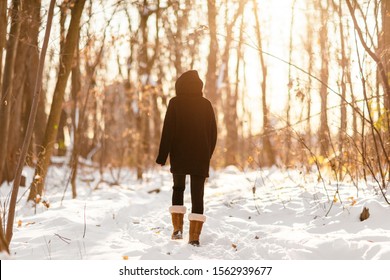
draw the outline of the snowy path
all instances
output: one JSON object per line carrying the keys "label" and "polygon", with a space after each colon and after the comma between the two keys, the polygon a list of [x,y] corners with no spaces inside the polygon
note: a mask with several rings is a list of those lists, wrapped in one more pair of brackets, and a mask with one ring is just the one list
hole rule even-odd
{"label": "snowy path", "polygon": [[[312,183],[316,177],[304,176],[297,171],[283,172],[276,169],[243,173],[232,167],[212,173],[205,190],[205,212],[207,219],[201,237],[201,248],[187,245],[189,221],[185,220],[185,233],[183,241],[170,241],[171,225],[168,211],[171,195],[171,175],[165,170],[151,172],[142,185],[129,172],[121,181],[121,186],[100,185],[100,189],[94,190],[85,183],[77,200],[72,200],[67,197],[61,206],[60,202],[63,190],[61,170],[51,172],[50,184],[46,196],[51,202],[49,210],[40,204],[37,208],[37,214],[28,206],[18,210],[16,220],[20,224],[15,230],[11,250],[14,259],[159,259],[277,259],[390,259],[390,207],[381,201],[381,197],[372,195],[372,190],[362,188],[358,193],[354,185],[339,185],[341,202],[336,201],[326,218],[330,205],[322,183]],[[369,207],[371,215],[368,220],[360,223],[359,216],[363,206]],[[332,200],[337,186],[327,186],[329,196]],[[189,188],[186,189],[185,204],[190,209]],[[2,199],[6,196],[7,187],[1,187]],[[160,192],[147,192],[160,187]],[[19,207],[26,202],[22,200]],[[253,186],[256,190],[253,196]],[[96,182],[89,185],[95,186]]]}

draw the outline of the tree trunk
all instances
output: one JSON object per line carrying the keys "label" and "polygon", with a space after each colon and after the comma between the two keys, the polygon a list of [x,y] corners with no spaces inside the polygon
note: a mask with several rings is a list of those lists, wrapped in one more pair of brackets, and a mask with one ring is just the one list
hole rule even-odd
{"label": "tree trunk", "polygon": [[262,74],[261,91],[262,95],[263,129],[263,133],[262,137],[264,150],[264,155],[265,157],[263,165],[267,166],[271,166],[276,163],[275,154],[270,139],[271,127],[269,123],[268,111],[267,102],[267,96],[266,92],[267,86],[266,81],[267,83],[267,68],[262,51],[262,36],[259,16],[258,11],[257,1],[253,0],[253,5],[256,24],[256,33],[260,63],[262,70]]}
{"label": "tree trunk", "polygon": [[[38,110],[36,117],[36,124],[34,128],[33,137],[29,149],[29,153],[27,157],[26,163],[31,166],[34,166],[34,160],[38,158],[39,154],[43,152],[43,142],[45,134],[45,130],[47,123],[48,116],[44,110]],[[40,96],[39,101],[39,108],[45,108],[46,104],[46,96],[44,91]],[[28,75],[32,79],[32,73]]]}
{"label": "tree trunk", "polygon": [[[72,117],[73,123],[72,127],[73,131],[73,147],[71,159],[70,163],[71,173],[72,198],[77,198],[77,191],[76,178],[77,178],[79,150],[83,133],[82,133],[80,128],[83,124],[83,120],[80,117],[80,111],[78,99],[80,98],[81,94],[81,79],[80,60],[78,44],[77,43],[75,54],[75,62],[73,65],[72,70],[71,85],[72,83],[71,92],[73,102]],[[78,119],[78,124],[77,121],[77,117]],[[84,115],[84,113],[81,114]]]}
{"label": "tree trunk", "polygon": [[[217,30],[217,15],[216,0],[207,0],[208,12],[208,24],[210,36],[210,40],[208,60],[208,65],[206,77],[205,89],[205,93],[212,103],[216,105],[217,99],[217,74],[216,76],[217,68],[217,55],[218,51]],[[215,115],[218,121],[218,114]]]}
{"label": "tree trunk", "polygon": [[[231,106],[234,108],[232,117],[236,120],[237,124],[237,132],[234,134],[237,136],[233,141],[233,145],[236,145],[237,149],[237,155],[236,159],[242,164],[245,156],[244,156],[246,152],[245,147],[244,135],[243,126],[243,120],[241,120],[245,118],[245,108],[243,111],[241,119],[238,117],[237,110],[237,105],[239,101],[239,87],[241,83],[240,78],[240,73],[241,65],[244,59],[243,56],[243,40],[245,24],[245,10],[243,10],[241,20],[240,27],[239,40],[239,44],[237,48],[237,56],[236,69],[235,86],[234,93],[232,99],[233,100]],[[246,92],[244,89],[242,92]],[[242,96],[241,99],[245,99]]]}
{"label": "tree trunk", "polygon": [[20,0],[12,0],[10,36],[7,43],[7,47],[2,86],[2,93],[0,105],[0,184],[2,183],[5,173],[6,156],[7,156],[10,126],[11,110],[12,102],[14,93],[13,88],[14,68],[17,50],[20,28],[20,20],[19,16],[20,4]]}
{"label": "tree trunk", "polygon": [[36,65],[38,65],[39,56],[38,49],[38,39],[40,24],[40,13],[41,5],[40,0],[22,0],[21,5],[21,24],[19,37],[22,44],[18,44],[17,55],[15,62],[13,83],[14,95],[11,111],[13,118],[10,119],[10,128],[8,139],[9,144],[7,154],[7,182],[14,180],[19,152],[27,127],[29,114],[34,93],[34,84],[36,80]]}
{"label": "tree trunk", "polygon": [[[222,60],[224,64],[223,83],[225,87],[223,91],[225,94],[224,117],[225,127],[226,125],[225,165],[236,165],[239,163],[238,158],[238,133],[237,100],[238,96],[234,92],[232,93],[230,82],[229,72],[229,68],[231,44],[233,40],[233,29],[238,19],[243,13],[247,1],[240,1],[239,6],[230,23],[228,20],[228,16],[227,16],[229,4],[226,0],[226,29],[227,31],[225,47],[223,55]],[[236,59],[239,61],[239,57]]]}
{"label": "tree trunk", "polygon": [[62,157],[66,155],[67,151],[66,145],[65,142],[65,128],[67,125],[67,121],[68,115],[65,109],[63,107],[61,111],[60,119],[57,130],[57,136],[56,141],[57,145],[56,154],[57,156]]}
{"label": "tree trunk", "polygon": [[[385,71],[387,75],[387,81],[382,81],[384,90],[384,99],[385,119],[385,123],[387,127],[384,138],[390,139],[390,92],[389,88],[390,68],[390,5],[389,1],[381,1],[382,19],[382,29],[379,48],[380,48],[380,56],[384,65]],[[390,180],[390,165],[387,169],[388,177],[389,182]],[[385,144],[388,152],[390,146],[389,140]]]}
{"label": "tree trunk", "polygon": [[[380,41],[380,55],[382,62],[384,66],[387,77],[390,77],[390,5],[389,1],[381,1],[382,7],[381,5],[382,13],[382,29]],[[387,114],[390,114],[390,92],[385,90],[384,103],[385,108]],[[386,89],[386,86],[383,87]]]}
{"label": "tree trunk", "polygon": [[[149,142],[150,147],[149,156],[148,162],[150,162],[150,164],[154,163],[154,157],[150,155],[154,155],[158,153],[158,145],[159,143],[162,124],[161,119],[161,113],[158,104],[158,96],[157,91],[161,90],[157,85],[153,85],[151,89],[150,97],[151,99],[151,113],[149,119],[153,123],[152,127],[153,127],[152,137],[149,137]],[[149,72],[150,72],[155,63],[157,55],[159,54],[160,42],[160,0],[157,0],[157,10],[155,13],[156,17],[155,22],[156,35],[155,40],[155,46],[154,55],[149,64]]]}
{"label": "tree trunk", "polygon": [[[142,179],[143,170],[146,166],[151,164],[151,149],[154,143],[151,132],[151,123],[154,121],[153,114],[159,113],[152,110],[158,110],[155,106],[157,103],[156,96],[153,92],[153,86],[150,84],[151,80],[151,72],[159,50],[159,29],[158,25],[159,21],[160,4],[157,0],[157,10],[146,13],[144,7],[147,7],[148,1],[144,0],[143,8],[140,9],[140,25],[139,29],[141,33],[141,43],[139,55],[139,83],[137,100],[138,104],[138,110],[136,118],[138,139],[138,144],[136,150],[137,178]],[[149,37],[148,23],[149,17],[155,13],[156,15],[156,37],[154,54],[151,56],[148,55],[149,45],[148,35]],[[153,125],[159,125],[157,122]]]}
{"label": "tree trunk", "polygon": [[308,58],[308,76],[306,99],[307,108],[306,117],[306,128],[305,132],[306,134],[305,141],[307,146],[311,148],[312,144],[312,131],[311,120],[312,100],[311,96],[312,86],[312,80],[311,76],[313,71],[314,64],[313,47],[313,38],[314,34],[313,25],[313,21],[311,17],[307,19],[306,29],[307,27],[307,35],[304,42],[305,48]]}
{"label": "tree trunk", "polygon": [[286,146],[285,163],[288,167],[290,163],[291,147],[291,136],[290,132],[291,120],[290,121],[291,115],[290,116],[291,108],[291,92],[293,85],[293,83],[291,71],[292,67],[291,62],[292,64],[293,44],[293,34],[294,20],[295,12],[294,14],[295,8],[296,0],[294,0],[291,7],[291,19],[290,23],[289,46],[289,59],[288,82],[288,97],[287,101],[286,120],[287,129],[286,132],[285,139]]}
{"label": "tree trunk", "polygon": [[[334,8],[338,9],[339,21],[340,36],[341,46],[341,56],[340,65],[342,73],[341,76],[341,91],[340,118],[340,122],[338,150],[342,155],[343,153],[345,139],[346,134],[347,136],[347,110],[345,102],[347,91],[346,93],[347,88],[346,86],[349,69],[349,64],[347,61],[345,43],[345,35],[343,23],[342,18],[342,0],[339,1],[339,6]],[[341,175],[342,168],[340,168],[339,173]],[[339,164],[342,166],[342,163]]]}
{"label": "tree trunk", "polygon": [[[182,66],[182,47],[183,29],[186,28],[186,23],[189,21],[186,21],[187,17],[184,13],[183,11],[181,15],[180,14],[180,9],[179,2],[175,4],[173,4],[174,13],[176,18],[176,31],[173,35],[172,33],[170,37],[173,41],[174,55],[174,64],[176,72],[176,76],[178,77],[183,73]],[[170,28],[167,30],[170,31]]]}
{"label": "tree trunk", "polygon": [[[64,129],[66,125],[67,119],[67,113],[63,107],[61,110],[60,120],[58,124],[56,140],[56,145],[57,147],[55,151],[52,151],[58,156],[65,156],[66,154],[65,137]],[[64,53],[64,49],[66,40],[66,28],[65,26],[68,15],[69,9],[68,2],[64,0],[60,6],[60,20],[59,18],[60,26],[60,53]],[[78,44],[78,40],[76,44],[77,45]]]}
{"label": "tree trunk", "polygon": [[2,77],[3,71],[2,73],[3,65],[3,49],[5,48],[6,44],[7,21],[7,0],[0,0],[0,90],[2,87]]}
{"label": "tree trunk", "polygon": [[[83,85],[82,87],[80,63],[79,45],[78,44],[75,53],[75,59],[76,61],[72,69],[72,97],[74,105],[72,114],[74,122],[73,124],[74,138],[74,144],[70,162],[71,174],[72,198],[77,198],[77,187],[76,182],[79,162],[79,158],[84,142],[84,133],[86,129],[86,123],[87,109],[92,91],[95,84],[94,78],[96,69],[101,61],[106,39],[106,31],[110,23],[115,12],[114,12],[111,18],[107,23],[103,32],[103,37],[101,47],[94,60],[90,59],[86,59],[85,64],[86,74],[83,80]],[[91,19],[92,9],[92,4],[89,8],[89,16]],[[85,96],[84,102],[78,102],[79,98],[81,101],[81,96]],[[76,110],[78,113],[78,123],[76,123]],[[88,28],[90,28],[90,22],[88,22]],[[94,129],[95,135],[96,133],[96,129]],[[79,32],[78,37],[81,36]],[[97,122],[95,119],[95,126]]]}
{"label": "tree trunk", "polygon": [[61,55],[59,64],[60,66],[57,83],[55,88],[48,122],[45,133],[45,137],[43,145],[44,151],[39,157],[37,166],[35,171],[35,175],[32,183],[29,195],[28,200],[34,200],[37,195],[42,195],[45,180],[53,151],[58,129],[58,125],[60,120],[64,95],[66,86],[72,65],[74,52],[77,44],[78,31],[80,24],[80,20],[83,9],[84,8],[85,0],[77,1],[72,9],[72,13],[63,53]]}
{"label": "tree trunk", "polygon": [[15,213],[19,187],[23,168],[27,152],[28,151],[32,134],[39,102],[39,96],[41,91],[42,81],[42,77],[48,43],[49,40],[52,22],[55,0],[51,0],[47,20],[47,25],[44,38],[41,55],[38,66],[37,73],[36,84],[35,82],[33,103],[32,104],[26,133],[22,147],[20,157],[18,162],[16,174],[12,190],[9,207],[7,224],[6,235],[6,240],[8,244],[10,243],[13,235],[13,229]]}
{"label": "tree trunk", "polygon": [[[137,172],[137,179],[141,180],[143,176],[144,165],[146,160],[146,154],[148,151],[148,143],[146,139],[148,132],[149,127],[147,119],[149,103],[149,99],[146,95],[145,90],[146,86],[149,81],[148,64],[149,59],[148,52],[148,33],[147,24],[149,17],[152,14],[147,13],[145,14],[142,9],[140,12],[141,20],[140,18],[141,43],[140,50],[138,58],[140,65],[138,72],[140,76],[139,77],[139,86],[137,89],[137,96],[136,103],[137,101],[138,110],[136,118],[137,136],[136,158]],[[144,9],[147,5],[146,0],[144,2]]]}
{"label": "tree trunk", "polygon": [[[376,102],[377,110],[376,118],[379,119],[381,116],[383,112],[382,111],[382,99],[380,87],[381,82],[379,69],[378,68],[376,69],[375,86],[376,90],[375,91]],[[376,35],[378,47],[378,50],[379,54],[382,47],[382,42],[381,35],[382,31],[381,28],[376,28]],[[383,3],[380,2],[382,1],[374,1],[374,13],[375,15],[379,15],[381,10],[383,10],[381,7]],[[379,16],[375,17],[375,26],[380,26],[379,20]]]}
{"label": "tree trunk", "polygon": [[9,246],[5,238],[5,236],[3,228],[3,224],[1,214],[0,216],[0,252],[7,252],[9,255]]}
{"label": "tree trunk", "polygon": [[322,81],[320,89],[321,108],[320,119],[319,137],[320,149],[320,154],[323,156],[327,156],[329,151],[330,144],[329,137],[330,137],[329,132],[330,134],[328,123],[327,105],[328,97],[328,89],[326,85],[328,84],[329,72],[329,57],[328,34],[328,30],[327,26],[328,16],[327,7],[322,6],[321,2],[316,2],[317,6],[320,11],[321,19],[321,27],[319,33],[319,40],[321,56],[321,63],[320,80]]}

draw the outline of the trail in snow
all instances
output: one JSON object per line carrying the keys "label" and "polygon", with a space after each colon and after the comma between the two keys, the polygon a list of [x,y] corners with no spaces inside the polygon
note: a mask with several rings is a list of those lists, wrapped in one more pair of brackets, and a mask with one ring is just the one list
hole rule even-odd
{"label": "trail in snow", "polygon": [[[375,194],[373,189],[362,185],[358,191],[353,185],[344,183],[338,186],[340,195],[331,207],[336,189],[335,183],[327,186],[328,195],[315,175],[304,174],[297,170],[284,171],[277,169],[241,172],[232,166],[220,171],[212,172],[205,189],[205,213],[207,217],[201,237],[201,247],[188,246],[188,213],[185,217],[184,241],[170,241],[172,227],[168,210],[171,199],[171,174],[165,169],[148,173],[143,182],[137,181],[133,172],[122,173],[121,185],[111,186],[102,183],[95,189],[100,176],[93,171],[87,176],[95,179],[89,183],[79,181],[79,197],[73,201],[68,194],[61,206],[61,199],[64,186],[64,169],[51,168],[45,199],[51,201],[48,209],[41,204],[35,209],[25,203],[25,198],[19,202],[16,221],[20,225],[15,228],[11,249],[13,259],[150,259],[267,259],[271,260],[290,259],[390,259],[390,208],[382,200],[381,196]],[[358,218],[364,205],[370,209],[371,217],[362,223]],[[0,190],[4,201],[10,188],[4,185]],[[188,186],[185,195],[185,205],[191,210]],[[159,192],[147,193],[157,188]],[[106,180],[111,180],[108,172]]]}

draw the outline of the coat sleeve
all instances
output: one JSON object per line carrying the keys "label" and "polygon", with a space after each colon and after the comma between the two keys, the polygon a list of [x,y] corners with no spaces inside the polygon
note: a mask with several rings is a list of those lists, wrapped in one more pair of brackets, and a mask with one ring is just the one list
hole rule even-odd
{"label": "coat sleeve", "polygon": [[169,152],[170,152],[173,139],[175,131],[175,118],[174,109],[171,100],[168,105],[167,111],[165,117],[163,127],[160,144],[158,156],[157,155],[156,163],[163,165],[165,165]]}
{"label": "coat sleeve", "polygon": [[211,150],[210,159],[215,149],[217,140],[217,127],[215,115],[212,105],[210,103],[211,110],[210,108],[211,114],[210,131],[210,135],[211,139],[210,140],[211,148],[210,152]]}

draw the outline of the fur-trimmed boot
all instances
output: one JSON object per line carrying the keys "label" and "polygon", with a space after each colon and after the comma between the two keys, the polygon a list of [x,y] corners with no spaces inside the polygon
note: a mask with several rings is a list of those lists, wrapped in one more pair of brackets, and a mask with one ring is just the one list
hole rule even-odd
{"label": "fur-trimmed boot", "polygon": [[173,227],[173,232],[171,236],[172,240],[182,239],[183,237],[183,221],[184,215],[186,212],[186,207],[184,206],[178,205],[174,205],[169,208],[171,215]]}
{"label": "fur-trimmed boot", "polygon": [[190,213],[192,214],[189,214],[190,227],[189,244],[193,245],[194,246],[200,246],[199,238],[201,233],[203,224],[206,220],[206,216],[205,216],[201,214],[194,213]]}

